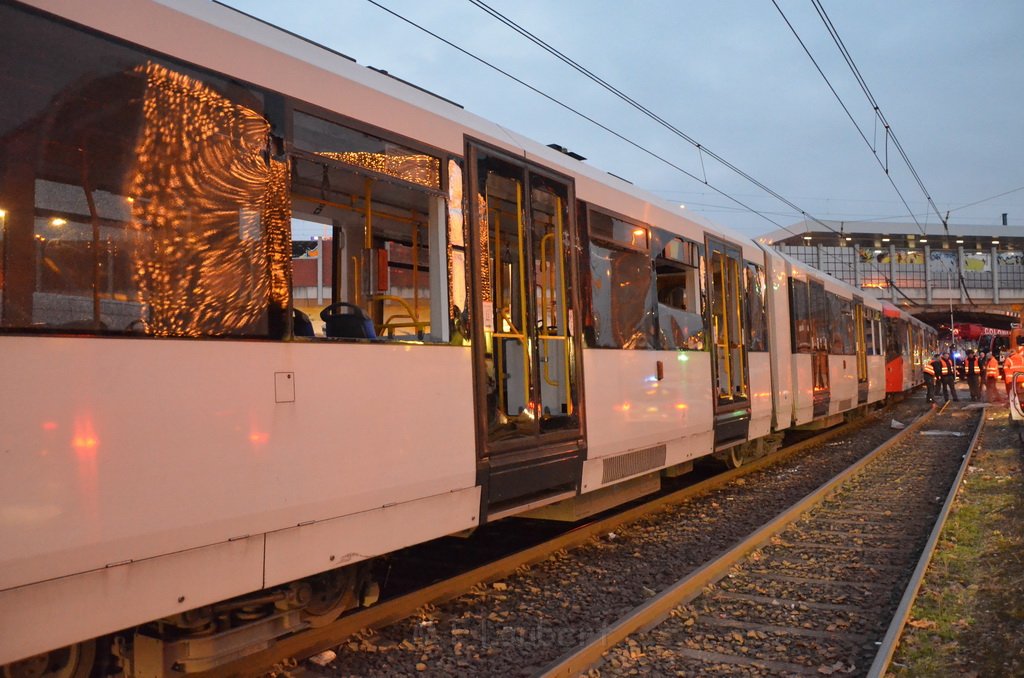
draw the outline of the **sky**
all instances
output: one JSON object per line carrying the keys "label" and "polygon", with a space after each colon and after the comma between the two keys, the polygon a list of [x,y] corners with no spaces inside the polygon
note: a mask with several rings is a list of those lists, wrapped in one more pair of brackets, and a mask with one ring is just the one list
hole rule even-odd
{"label": "sky", "polygon": [[[666,200],[753,237],[812,218],[846,221],[899,221],[934,226],[949,211],[949,224],[998,225],[1006,212],[1011,227],[1024,228],[1024,4],[1018,0],[953,1],[943,0],[823,0],[822,6],[895,136],[890,140],[811,1],[765,0],[484,0],[489,5],[797,207],[781,202],[536,46],[468,0],[224,0],[232,6],[461,104],[468,110],[543,143],[556,143],[587,158],[587,163],[624,178]],[[581,112],[696,177],[692,177],[538,95],[400,19],[397,13]],[[928,193],[923,191],[897,152],[898,141]],[[823,78],[787,24],[787,18],[828,79]],[[829,82],[849,111],[849,117],[830,89]]]}

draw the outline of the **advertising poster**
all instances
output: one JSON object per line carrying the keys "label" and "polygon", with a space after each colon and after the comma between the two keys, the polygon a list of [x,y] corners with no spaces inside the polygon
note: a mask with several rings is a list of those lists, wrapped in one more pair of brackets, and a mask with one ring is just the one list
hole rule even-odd
{"label": "advertising poster", "polygon": [[930,270],[933,275],[943,276],[944,275],[957,275],[957,256],[956,252],[944,251],[930,251]]}
{"label": "advertising poster", "polygon": [[965,253],[963,257],[963,273],[982,273],[991,271],[989,253]]}

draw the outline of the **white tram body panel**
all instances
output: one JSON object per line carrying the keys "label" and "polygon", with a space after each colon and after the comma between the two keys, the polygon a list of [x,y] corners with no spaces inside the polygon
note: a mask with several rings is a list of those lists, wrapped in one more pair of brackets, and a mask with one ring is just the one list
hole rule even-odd
{"label": "white tram body panel", "polygon": [[[711,430],[711,398],[704,393],[711,378],[711,369],[708,355],[704,353],[691,354],[665,351],[606,351],[589,349],[584,352],[587,381],[586,400],[588,411],[588,459],[598,459],[633,450],[706,433]],[[657,376],[657,365],[660,361],[665,376],[660,381]]]}
{"label": "white tram body panel", "polygon": [[[61,590],[105,591],[115,599],[163,598],[164,614],[184,595],[186,609],[220,600],[233,591],[252,590],[392,551],[398,547],[474,527],[478,519],[479,493],[475,478],[468,350],[460,347],[271,344],[255,342],[187,342],[70,338],[6,337],[0,363],[7,387],[0,392],[0,406],[9,422],[0,435],[6,451],[3,513],[0,522],[0,627],[19,628],[23,600],[34,600],[39,615],[63,619]],[[109,631],[152,618],[153,606],[106,605]],[[225,567],[231,576],[210,575],[204,583],[181,578],[180,568]],[[46,646],[5,646],[19,635],[0,633],[0,661]],[[117,589],[108,582],[145,580],[146,588]],[[38,642],[54,642],[52,626],[40,625]],[[395,419],[381,426],[383,408]],[[175,581],[185,588],[168,598]],[[158,564],[173,554],[173,568]],[[343,361],[325,347],[347,353]]]}
{"label": "white tram body panel", "polygon": [[813,405],[813,395],[812,355],[798,353],[792,355],[794,389],[793,408],[793,425],[800,425],[808,423],[814,420]]}
{"label": "white tram body panel", "polygon": [[[708,385],[712,379],[709,355],[702,352],[685,353],[662,351],[620,351],[589,349],[584,352],[584,363],[587,376],[586,393],[588,437],[588,460],[584,463],[582,492],[589,492],[606,485],[624,481],[638,474],[681,463],[712,452],[712,404]],[[604,468],[609,459],[632,454],[665,445],[665,452],[649,456],[658,463],[643,463],[625,475],[605,473]],[[658,380],[656,362],[662,362],[664,379]]]}
{"label": "white tram body panel", "polygon": [[748,434],[748,440],[754,440],[767,435],[772,432],[773,424],[773,388],[771,362],[771,356],[769,352],[750,352],[748,356],[751,400],[750,426]]}
{"label": "white tram body panel", "polygon": [[886,391],[885,382],[885,359],[884,355],[870,355],[867,357],[868,363],[869,385],[868,398],[867,402],[872,403],[882,402],[885,398]]}
{"label": "white tram body panel", "polygon": [[766,271],[768,278],[768,312],[772,321],[769,326],[770,336],[772,385],[773,383],[772,402],[774,421],[773,426],[775,430],[783,430],[792,426],[795,407],[794,368],[793,361],[789,291],[789,277],[787,263],[775,250],[766,246],[761,246],[765,253]]}
{"label": "white tram body panel", "polygon": [[830,383],[830,395],[829,414],[840,414],[856,407],[858,402],[856,363],[856,355],[838,355],[830,354],[829,359]]}

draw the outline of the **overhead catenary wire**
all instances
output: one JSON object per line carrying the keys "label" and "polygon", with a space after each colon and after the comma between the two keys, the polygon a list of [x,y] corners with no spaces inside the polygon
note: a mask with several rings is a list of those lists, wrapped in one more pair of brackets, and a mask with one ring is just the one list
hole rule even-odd
{"label": "overhead catenary wire", "polygon": [[[600,86],[675,135],[689,143],[697,150],[703,169],[703,157],[706,155],[797,212],[805,218],[809,219],[830,230],[835,231],[824,222],[721,156],[711,150],[652,110],[593,72],[506,16],[491,7],[481,0],[469,0],[469,2]],[[705,179],[701,182],[708,185],[705,172]]]}
{"label": "overhead catenary wire", "polygon": [[870,90],[866,81],[859,70],[831,20],[828,16],[820,0],[811,0],[819,16],[823,22],[873,109],[877,120],[882,123],[887,134],[887,138],[891,138],[894,146],[898,151],[932,209],[942,222],[948,234],[947,218],[942,216],[921,178],[881,109],[881,107]]}
{"label": "overhead catenary wire", "polygon": [[[868,140],[837,92],[776,0],[771,1],[816,68],[860,134],[871,150],[872,154],[883,168],[886,176],[904,204],[909,214],[923,235],[926,233],[893,180],[889,170],[888,148],[890,139],[926,198],[928,204],[940,219],[947,237],[949,233],[948,220],[949,213],[942,215],[892,128],[842,40],[837,30],[819,0],[811,0],[812,4],[854,76],[857,82],[872,108],[877,121],[882,123],[885,134],[885,161],[878,157],[877,149]],[[962,273],[959,271],[959,286],[973,305]]]}
{"label": "overhead catenary wire", "polygon": [[[547,100],[594,125],[633,147],[706,186],[718,194],[792,235],[799,234],[733,196],[660,155],[601,122],[492,63],[374,0],[366,0],[376,7],[513,81]],[[762,190],[768,193],[796,211],[805,218],[813,221],[838,236],[843,235],[826,222],[822,221],[720,156],[710,151],[704,146],[665,120],[554,48],[494,10],[479,0],[469,0],[475,5],[583,74],[691,144],[701,153],[706,154]],[[843,261],[845,265],[852,269],[853,263]]]}
{"label": "overhead catenary wire", "polygon": [[[619,89],[563,53],[516,22],[497,11],[481,0],[468,0],[474,5],[586,77],[673,133],[694,146],[698,152],[703,169],[703,156],[707,155],[754,185],[798,212],[805,220],[810,219],[840,237],[842,243],[843,234],[790,201],[717,154],[660,116]],[[876,272],[884,279],[886,283],[914,305],[921,305],[911,298],[888,277],[878,271],[876,265]],[[855,264],[844,260],[831,253],[825,253],[837,262],[853,270]],[[786,232],[795,235],[789,228],[783,227]],[[911,210],[904,199],[904,205]],[[705,179],[703,183],[707,184],[705,171]]]}
{"label": "overhead catenary wire", "polygon": [[[759,188],[798,212],[806,219],[811,220],[842,238],[843,234],[786,198],[712,151],[702,144],[616,87],[566,55],[542,39],[480,0],[468,0],[474,5],[558,59],[582,74],[676,135],[693,145],[698,152],[703,169],[703,155],[707,155]],[[854,266],[852,263],[836,259],[852,270]],[[785,226],[780,228],[793,235],[798,235]],[[892,281],[886,278],[887,282],[894,287]],[[909,301],[909,296],[899,290]],[[708,185],[705,172],[704,184]],[[759,215],[766,218],[763,213]],[[779,223],[769,219],[773,223]]]}
{"label": "overhead catenary wire", "polygon": [[[783,11],[776,0],[771,1],[815,67],[842,108],[862,139],[871,151],[872,155],[882,168],[888,180],[904,205],[909,215],[924,235],[924,229],[914,214],[906,199],[896,184],[889,170],[887,156],[888,140],[891,135],[891,131],[887,123],[883,121],[886,144],[886,159],[883,163],[874,144],[870,141],[854,118],[846,104],[822,69],[797,31]],[[931,203],[931,197],[927,198]]]}
{"label": "overhead catenary wire", "polygon": [[[657,114],[587,68],[563,53],[519,24],[488,5],[482,0],[469,0],[469,2],[572,68],[673,133],[694,146],[698,153],[703,171],[703,156],[707,155],[754,185],[793,209],[806,219],[811,220],[842,238],[843,234],[778,193],[714,152]],[[924,235],[925,231],[889,173],[886,162],[886,175],[907,211]],[[915,306],[920,304],[913,300],[889,278],[883,275],[887,283]],[[829,86],[859,131],[859,127],[829,82]],[[766,211],[757,214],[778,226],[776,221],[767,218]],[[780,227],[790,234],[797,235],[790,228]],[[705,170],[703,183],[708,186]],[[889,126],[883,121],[888,135]],[[904,159],[909,165],[909,160],[903,152]],[[739,202],[734,197],[727,196],[735,202]],[[842,261],[851,269],[853,265]],[[868,141],[861,131],[861,137]],[[929,195],[928,201],[934,205]],[[687,173],[691,178],[695,178],[692,174]],[[877,152],[872,153],[877,157]]]}
{"label": "overhead catenary wire", "polygon": [[687,176],[703,184],[720,195],[780,228],[796,235],[788,228],[707,181],[702,179],[684,168],[588,115],[505,70],[391,9],[374,0],[365,0],[370,4],[434,38],[472,59],[519,84],[554,104],[587,121],[631,146]]}

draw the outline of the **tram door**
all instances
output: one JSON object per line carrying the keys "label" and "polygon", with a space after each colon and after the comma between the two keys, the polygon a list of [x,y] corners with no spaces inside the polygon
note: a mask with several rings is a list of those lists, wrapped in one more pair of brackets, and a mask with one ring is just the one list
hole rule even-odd
{"label": "tram door", "polygon": [[823,283],[810,278],[808,282],[809,304],[811,323],[812,372],[813,392],[813,417],[825,416],[829,409],[831,399],[829,361],[829,352],[832,340],[830,310],[827,294]]}
{"label": "tram door", "polygon": [[862,301],[854,296],[854,325],[857,368],[858,394],[858,403],[863,403],[867,401],[868,393],[867,335],[865,330],[866,318],[865,308]]}
{"label": "tram door", "polygon": [[713,240],[708,240],[709,262],[708,268],[713,352],[712,356],[713,378],[715,393],[715,446],[747,437],[750,412],[749,387],[744,323],[746,315],[744,305],[746,296],[742,287],[742,253],[739,248]]}
{"label": "tram door", "polygon": [[583,432],[580,408],[580,350],[575,317],[578,285],[572,252],[576,241],[571,183],[487,148],[470,146],[469,155],[472,166],[471,240],[473,247],[474,356],[476,376],[478,448],[487,509],[492,518],[502,508],[518,506],[577,491],[583,452]]}

